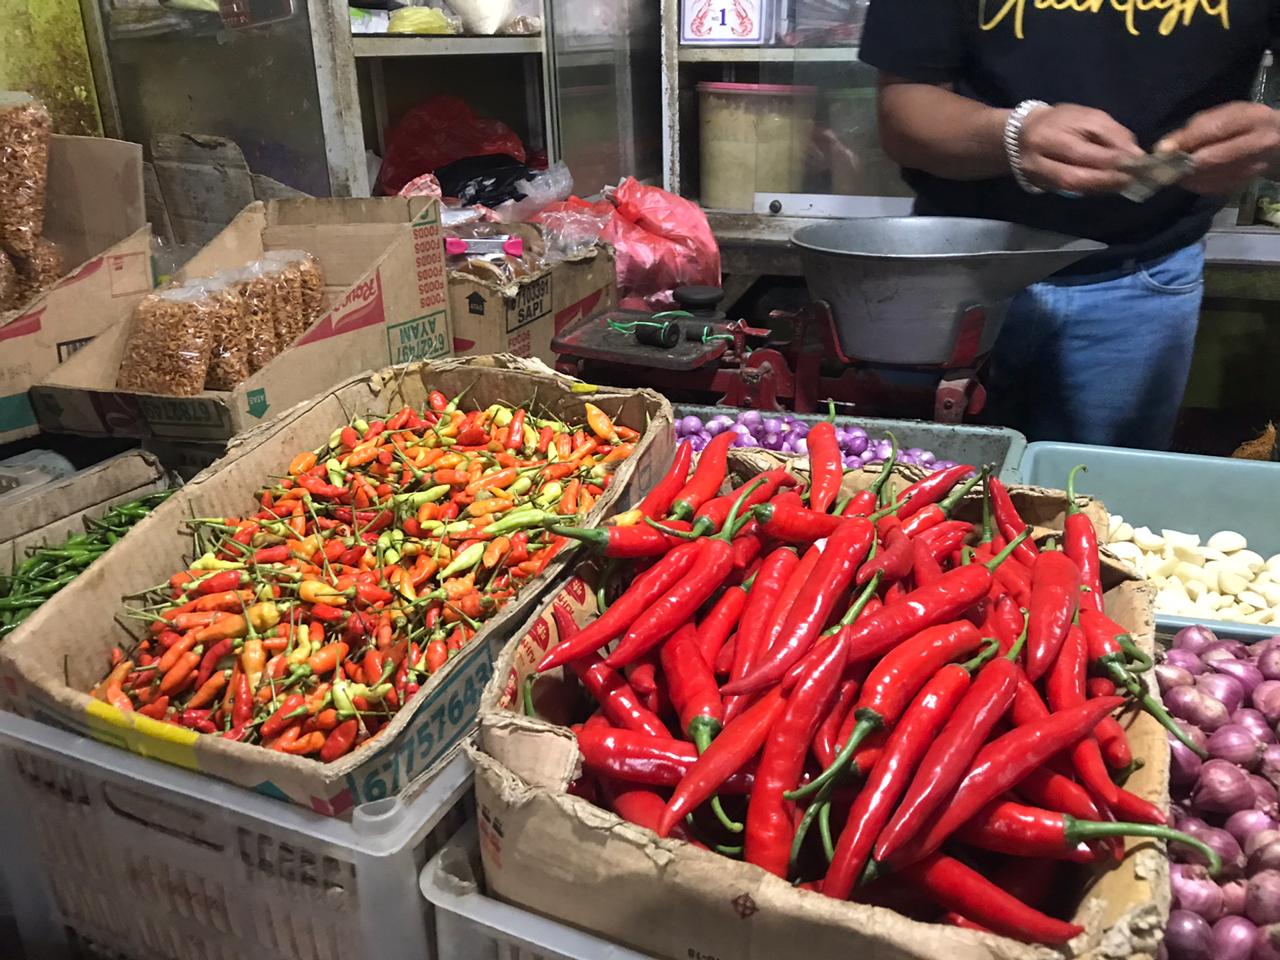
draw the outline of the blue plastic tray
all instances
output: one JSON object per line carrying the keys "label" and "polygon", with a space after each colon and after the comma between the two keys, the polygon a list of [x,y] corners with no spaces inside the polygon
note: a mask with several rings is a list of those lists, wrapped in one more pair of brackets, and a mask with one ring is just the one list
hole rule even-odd
{"label": "blue plastic tray", "polygon": [[[1089,469],[1077,477],[1077,492],[1099,498],[1111,513],[1121,514],[1131,525],[1196,533],[1205,539],[1221,530],[1237,530],[1248,539],[1250,549],[1266,557],[1280,552],[1280,464],[1264,462],[1052,442],[1033,442],[1027,446],[1018,470],[1022,483],[1061,489],[1072,466],[1082,463]],[[1261,626],[1212,621],[1205,624],[1216,633],[1249,641],[1280,634],[1280,626]],[[1156,621],[1161,633],[1172,633],[1196,621],[1157,613]]]}

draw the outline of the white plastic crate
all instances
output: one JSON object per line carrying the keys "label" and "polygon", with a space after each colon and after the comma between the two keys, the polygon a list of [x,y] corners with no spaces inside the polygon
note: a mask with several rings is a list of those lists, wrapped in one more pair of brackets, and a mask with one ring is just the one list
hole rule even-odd
{"label": "white plastic crate", "polygon": [[471,762],[460,752],[420,792],[358,806],[348,823],[0,711],[0,817],[0,858],[27,960],[88,956],[147,960],[432,960],[436,941],[431,912],[416,891],[417,875],[430,856],[466,821],[471,805]]}
{"label": "white plastic crate", "polygon": [[434,908],[438,955],[447,960],[651,960],[647,956],[569,926],[486,896],[480,874],[474,817],[434,855],[421,872],[420,885],[421,893]]}

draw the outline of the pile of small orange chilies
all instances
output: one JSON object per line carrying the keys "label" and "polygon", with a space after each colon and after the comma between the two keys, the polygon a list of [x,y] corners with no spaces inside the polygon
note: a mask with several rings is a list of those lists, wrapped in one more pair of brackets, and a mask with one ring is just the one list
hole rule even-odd
{"label": "pile of small orange chilies", "polygon": [[284,752],[333,762],[378,733],[431,676],[472,639],[485,621],[543,569],[567,541],[543,528],[587,510],[609,485],[616,467],[632,453],[639,436],[588,402],[583,429],[499,404],[465,413],[437,390],[422,412],[406,406],[385,420],[355,420],[335,431],[326,445],[293,458],[286,477],[260,491],[252,515],[191,519],[199,557],[164,584],[138,595],[129,615],[149,622],[146,634],[131,650],[113,649],[111,670],[91,693],[124,711]]}

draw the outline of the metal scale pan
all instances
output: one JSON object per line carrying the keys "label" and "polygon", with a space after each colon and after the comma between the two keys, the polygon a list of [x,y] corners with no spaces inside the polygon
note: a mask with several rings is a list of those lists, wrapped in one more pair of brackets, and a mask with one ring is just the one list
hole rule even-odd
{"label": "metal scale pan", "polygon": [[992,349],[1011,301],[1018,292],[1105,246],[1099,243],[999,221],[937,217],[893,217],[828,221],[800,228],[791,239],[799,251],[811,296],[830,305],[842,352],[852,359],[872,364],[953,369],[971,366]]}

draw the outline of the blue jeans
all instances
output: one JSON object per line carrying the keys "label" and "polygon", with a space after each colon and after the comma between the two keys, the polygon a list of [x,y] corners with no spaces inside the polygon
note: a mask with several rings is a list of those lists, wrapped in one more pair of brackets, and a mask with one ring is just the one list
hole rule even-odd
{"label": "blue jeans", "polygon": [[1105,274],[1051,279],[1029,287],[1014,300],[994,351],[987,376],[993,420],[1021,430],[1030,440],[1052,440],[1164,450],[1169,446],[1189,372],[1203,291],[1204,246],[1198,242],[1159,260],[1132,264]]}

